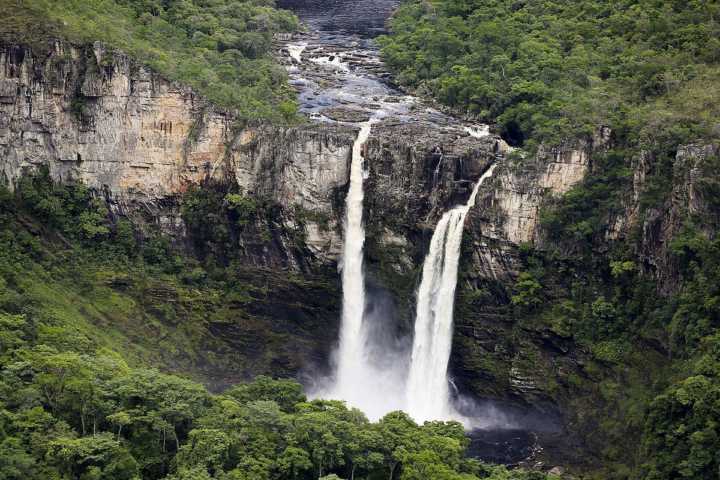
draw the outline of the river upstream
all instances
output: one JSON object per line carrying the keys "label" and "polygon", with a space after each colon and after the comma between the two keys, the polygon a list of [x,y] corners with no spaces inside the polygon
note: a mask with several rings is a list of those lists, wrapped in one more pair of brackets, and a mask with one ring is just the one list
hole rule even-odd
{"label": "river upstream", "polygon": [[278,55],[289,73],[291,85],[296,89],[301,111],[314,122],[351,125],[361,129],[353,152],[350,185],[346,201],[345,240],[343,255],[343,315],[334,383],[314,396],[342,399],[365,412],[372,421],[393,410],[403,409],[420,422],[427,420],[459,420],[467,426],[471,440],[470,455],[486,461],[509,464],[532,464],[547,442],[538,433],[537,420],[493,402],[474,401],[471,414],[456,407],[451,399],[451,384],[446,377],[453,323],[453,302],[463,224],[467,212],[474,204],[474,197],[482,180],[492,175],[492,167],[480,178],[468,203],[449,210],[440,221],[423,269],[423,281],[419,287],[413,347],[406,352],[407,362],[394,370],[378,369],[367,351],[368,336],[364,316],[366,298],[363,262],[363,144],[372,130],[390,124],[421,124],[432,130],[447,131],[471,140],[489,135],[488,126],[469,123],[440,112],[421,99],[408,95],[395,86],[380,58],[374,37],[384,32],[384,24],[398,3],[392,0],[279,0],[278,6],[296,12],[306,29],[283,42]]}

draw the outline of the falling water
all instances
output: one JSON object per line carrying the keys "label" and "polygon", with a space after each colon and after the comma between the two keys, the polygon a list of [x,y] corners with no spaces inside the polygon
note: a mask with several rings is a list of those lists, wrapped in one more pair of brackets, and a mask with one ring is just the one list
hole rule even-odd
{"label": "falling water", "polygon": [[368,370],[364,350],[366,333],[363,328],[365,293],[363,265],[363,251],[365,236],[363,221],[363,201],[364,197],[363,184],[363,159],[362,148],[368,137],[371,129],[371,122],[365,122],[362,127],[353,145],[349,189],[346,200],[346,215],[344,229],[344,238],[342,276],[343,299],[342,318],[339,347],[337,354],[337,368],[334,395],[353,404],[363,395],[358,380],[364,376]]}
{"label": "falling water", "polygon": [[438,223],[431,240],[430,248],[424,262],[416,309],[415,333],[413,345],[410,370],[406,390],[406,407],[409,414],[417,421],[445,419],[462,419],[451,407],[447,375],[447,370],[452,343],[454,296],[456,287],[458,266],[464,223],[467,213],[474,205],[478,191],[483,182],[492,175],[494,164],[478,180],[467,203],[456,207],[445,213]]}

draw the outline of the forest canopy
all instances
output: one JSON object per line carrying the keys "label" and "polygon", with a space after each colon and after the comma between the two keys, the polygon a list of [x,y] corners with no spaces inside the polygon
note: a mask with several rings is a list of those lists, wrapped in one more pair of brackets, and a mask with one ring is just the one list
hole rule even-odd
{"label": "forest canopy", "polygon": [[592,133],[599,125],[609,125],[615,130],[629,129],[637,136],[652,136],[655,130],[671,122],[690,137],[709,135],[717,122],[718,114],[720,43],[720,5],[717,1],[695,0],[582,0],[578,1],[472,0],[407,0],[390,21],[392,35],[380,38],[385,61],[395,72],[400,83],[433,95],[444,104],[470,113],[488,122],[497,122],[503,135],[515,144],[559,141],[568,137]]}

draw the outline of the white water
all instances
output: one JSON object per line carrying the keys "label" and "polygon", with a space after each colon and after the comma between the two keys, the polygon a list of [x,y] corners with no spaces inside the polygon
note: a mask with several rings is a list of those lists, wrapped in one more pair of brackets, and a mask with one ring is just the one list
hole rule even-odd
{"label": "white water", "polygon": [[[383,308],[382,297],[366,292],[363,265],[365,234],[363,223],[363,186],[364,174],[362,148],[370,133],[370,123],[388,117],[401,121],[426,122],[432,125],[454,125],[472,137],[481,138],[490,134],[487,126],[460,123],[431,108],[420,108],[423,104],[413,97],[401,95],[376,76],[360,58],[373,58],[375,51],[354,48],[347,50],[312,39],[286,45],[291,63],[287,66],[294,86],[298,89],[301,111],[315,119],[337,123],[323,113],[326,108],[334,106],[355,106],[372,111],[372,121],[363,124],[353,146],[349,188],[347,196],[341,273],[343,289],[342,318],[338,349],[334,353],[334,374],[332,379],[319,379],[309,394],[314,398],[334,398],[360,409],[373,421],[394,410],[407,410],[417,421],[451,419],[465,421],[451,408],[447,377],[447,367],[451,348],[453,307],[459,252],[465,216],[474,203],[480,183],[491,174],[492,168],[479,180],[467,204],[453,209],[445,214],[438,224],[424,265],[422,282],[418,294],[416,329],[410,368],[410,338],[397,338],[392,307]],[[435,183],[440,175],[444,156],[440,150],[434,174]]]}
{"label": "white water", "polygon": [[464,130],[471,136],[475,138],[482,138],[490,135],[489,125],[482,125],[480,126],[476,126],[472,127],[468,126],[464,127]]}
{"label": "white water", "polygon": [[344,72],[349,72],[350,69],[348,64],[342,61],[339,55],[329,56],[316,57],[310,58],[311,62],[319,64],[331,69],[338,70]]}
{"label": "white water", "polygon": [[416,310],[415,331],[410,368],[406,391],[406,410],[416,421],[421,423],[427,420],[445,420],[454,419],[463,421],[462,417],[450,405],[447,370],[452,344],[454,299],[464,222],[468,212],[474,206],[477,194],[482,183],[493,174],[494,164],[478,180],[467,203],[456,207],[445,213],[438,223],[432,237],[429,251],[424,262],[421,284],[419,288]]}
{"label": "white water", "polygon": [[291,44],[286,47],[290,56],[293,59],[298,63],[302,63],[302,54],[308,45],[307,42],[303,42],[296,44]]}
{"label": "white water", "polygon": [[[334,398],[346,401],[348,405],[359,408],[372,420],[377,420],[390,411],[402,409],[403,385],[402,379],[397,377],[399,372],[382,364],[383,360],[368,342],[368,321],[365,310],[365,283],[363,267],[363,251],[365,236],[363,221],[363,186],[364,174],[362,150],[371,130],[372,120],[363,124],[353,146],[349,189],[346,200],[346,215],[344,229],[344,239],[342,271],[343,299],[342,317],[339,346],[336,356],[337,365],[333,385],[323,391],[316,392],[312,395],[323,398]],[[392,357],[383,351],[385,363]]]}
{"label": "white water", "polygon": [[346,213],[344,229],[344,239],[342,273],[343,296],[342,319],[338,357],[336,388],[336,394],[349,401],[356,397],[356,378],[366,368],[364,357],[365,334],[363,327],[365,296],[363,261],[365,234],[363,222],[363,201],[364,197],[363,182],[363,159],[362,148],[370,133],[372,123],[366,122],[362,126],[353,146],[349,188],[346,200]]}

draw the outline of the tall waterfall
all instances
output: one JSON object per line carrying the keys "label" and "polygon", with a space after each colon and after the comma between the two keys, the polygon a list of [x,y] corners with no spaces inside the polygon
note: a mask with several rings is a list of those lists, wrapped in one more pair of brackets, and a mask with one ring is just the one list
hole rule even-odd
{"label": "tall waterfall", "polygon": [[365,292],[363,262],[363,252],[365,237],[363,221],[363,204],[364,196],[363,183],[364,177],[362,148],[370,133],[372,122],[365,122],[362,127],[353,145],[349,189],[346,199],[346,215],[344,227],[344,239],[342,273],[342,285],[343,293],[342,316],[335,385],[332,389],[333,396],[345,400],[352,405],[358,406],[364,394],[361,379],[367,375],[368,369],[365,347],[366,332],[363,325],[365,301]]}
{"label": "tall waterfall", "polygon": [[440,219],[432,237],[429,251],[424,261],[422,278],[418,293],[416,311],[415,330],[410,369],[406,390],[406,410],[416,421],[435,420],[457,418],[450,405],[447,370],[452,344],[454,299],[464,222],[468,212],[474,206],[479,189],[483,182],[492,175],[495,165],[492,165],[481,177],[476,184],[467,203],[449,210]]}

